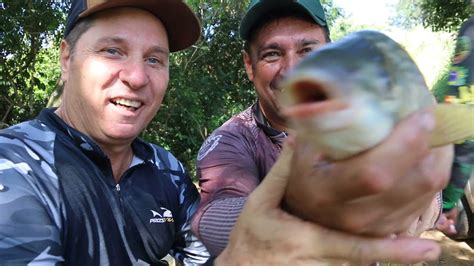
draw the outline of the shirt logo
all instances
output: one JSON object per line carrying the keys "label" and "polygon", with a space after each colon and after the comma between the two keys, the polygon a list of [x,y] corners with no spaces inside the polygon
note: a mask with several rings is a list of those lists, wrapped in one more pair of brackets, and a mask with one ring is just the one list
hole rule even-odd
{"label": "shirt logo", "polygon": [[221,140],[222,135],[211,135],[204,143],[198,153],[197,159],[200,160],[201,160],[208,155],[211,151],[215,149],[215,148],[219,143],[220,138]]}
{"label": "shirt logo", "polygon": [[174,219],[171,211],[165,208],[161,207],[160,210],[161,211],[149,210],[152,212],[153,218],[150,219],[150,224],[155,223],[173,223],[174,221]]}

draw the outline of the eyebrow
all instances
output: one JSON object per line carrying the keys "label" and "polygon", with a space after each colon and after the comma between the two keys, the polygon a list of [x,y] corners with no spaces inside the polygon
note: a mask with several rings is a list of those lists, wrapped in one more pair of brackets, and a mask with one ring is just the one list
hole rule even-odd
{"label": "eyebrow", "polygon": [[[260,55],[262,51],[270,49],[274,49],[276,50],[281,49],[281,46],[277,43],[268,43],[270,44],[265,44],[257,48],[257,54]],[[297,42],[297,46],[303,47],[311,45],[317,45],[321,43],[321,41],[316,39],[302,39],[298,41]]]}
{"label": "eyebrow", "polygon": [[[99,39],[98,39],[97,43],[107,43],[112,44],[127,45],[127,43],[126,39],[119,37],[103,37]],[[147,49],[148,54],[149,53],[158,53],[163,54],[167,56],[170,54],[169,49],[167,49],[158,45],[154,45]]]}
{"label": "eyebrow", "polygon": [[96,43],[113,43],[122,44],[126,44],[126,43],[125,39],[118,37],[102,37],[96,41],[98,42]]}
{"label": "eyebrow", "polygon": [[321,41],[316,39],[303,39],[299,41],[298,40],[298,45],[302,46],[313,45],[317,45],[321,43]]}
{"label": "eyebrow", "polygon": [[268,43],[270,44],[265,44],[261,46],[259,46],[257,50],[257,51],[259,55],[262,51],[270,49],[280,49],[280,45],[276,43]]}

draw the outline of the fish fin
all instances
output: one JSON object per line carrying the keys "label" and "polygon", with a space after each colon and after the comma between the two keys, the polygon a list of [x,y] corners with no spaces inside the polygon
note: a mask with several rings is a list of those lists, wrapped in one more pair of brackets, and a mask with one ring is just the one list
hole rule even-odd
{"label": "fish fin", "polygon": [[430,146],[435,147],[446,145],[452,143],[456,143],[461,142],[469,138],[474,136],[474,108],[463,105],[447,104],[437,104],[435,108],[436,127],[432,134]]}

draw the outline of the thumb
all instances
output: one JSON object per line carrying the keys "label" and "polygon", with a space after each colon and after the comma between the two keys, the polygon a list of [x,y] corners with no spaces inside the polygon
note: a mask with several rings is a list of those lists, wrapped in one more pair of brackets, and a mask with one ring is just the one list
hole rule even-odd
{"label": "thumb", "polygon": [[289,137],[285,143],[279,156],[277,160],[256,190],[250,196],[262,204],[266,204],[275,207],[280,205],[282,199],[286,189],[290,173],[292,159],[294,151],[294,144],[293,140]]}
{"label": "thumb", "polygon": [[[425,239],[404,237],[394,238],[373,238],[361,236],[350,235],[335,231],[330,230],[324,237],[323,253],[325,258],[330,259],[348,259],[352,261],[367,262],[381,261],[382,262],[394,262],[411,264],[423,261],[432,261],[437,259],[441,252],[441,248],[436,242]],[[318,236],[318,241],[322,241]]]}

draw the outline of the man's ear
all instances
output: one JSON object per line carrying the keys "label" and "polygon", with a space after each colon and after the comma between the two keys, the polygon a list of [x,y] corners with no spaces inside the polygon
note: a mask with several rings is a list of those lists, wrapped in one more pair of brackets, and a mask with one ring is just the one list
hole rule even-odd
{"label": "man's ear", "polygon": [[249,80],[252,81],[253,81],[254,77],[253,68],[252,64],[251,57],[247,52],[248,51],[243,51],[243,59],[245,67],[246,72]]}
{"label": "man's ear", "polygon": [[64,40],[63,39],[60,45],[60,55],[61,75],[61,79],[64,83],[68,78],[68,75],[70,66],[71,52],[71,48],[69,44]]}

